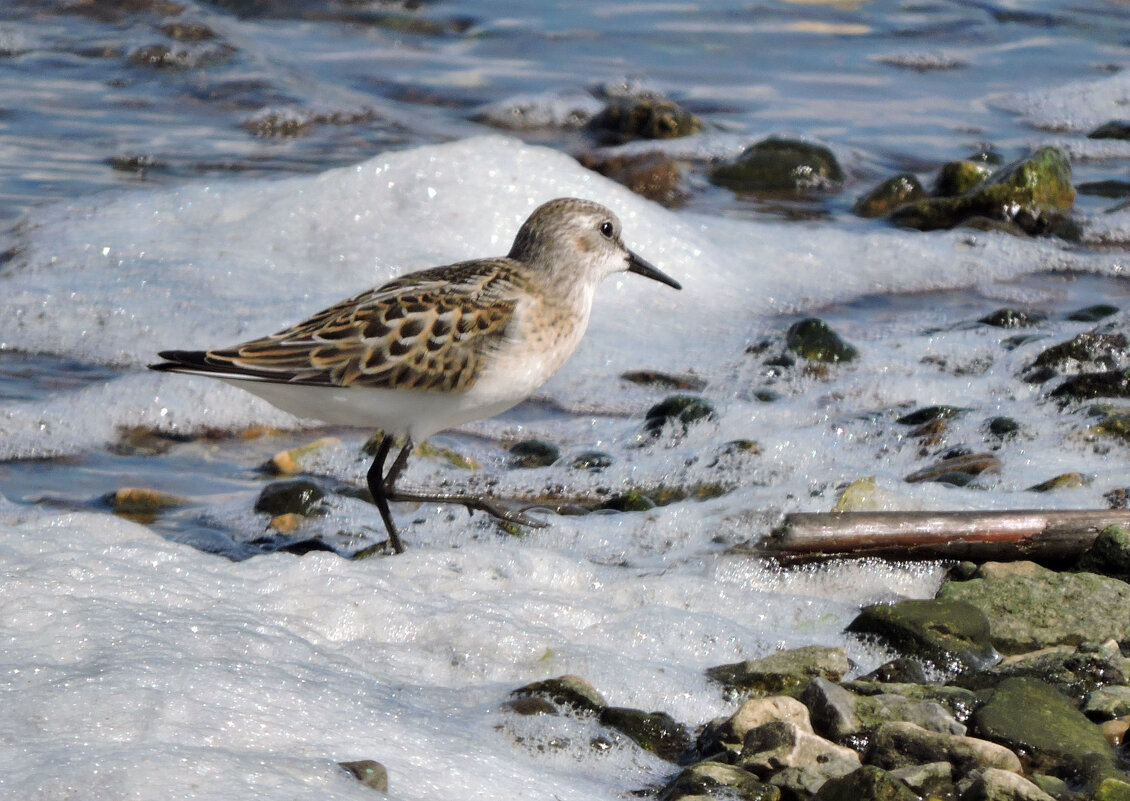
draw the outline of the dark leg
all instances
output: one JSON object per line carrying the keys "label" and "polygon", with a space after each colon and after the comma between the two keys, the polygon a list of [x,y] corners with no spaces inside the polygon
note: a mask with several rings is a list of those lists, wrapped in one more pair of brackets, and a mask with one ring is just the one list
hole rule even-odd
{"label": "dark leg", "polygon": [[[367,482],[375,504],[379,511],[386,528],[390,545],[396,553],[403,553],[405,549],[400,539],[390,513],[386,488],[383,472],[384,464],[393,441],[393,437],[385,434],[380,443],[372,464],[367,474]],[[401,451],[389,472],[391,476],[394,472],[399,473],[407,456],[405,451]]]}

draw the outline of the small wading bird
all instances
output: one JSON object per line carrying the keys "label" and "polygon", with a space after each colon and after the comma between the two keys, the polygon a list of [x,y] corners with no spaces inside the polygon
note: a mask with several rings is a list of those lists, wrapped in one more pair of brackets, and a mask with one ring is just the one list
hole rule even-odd
{"label": "small wading bird", "polygon": [[[475,260],[414,272],[341,302],[283,331],[235,346],[204,351],[169,350],[159,354],[165,361],[149,366],[155,370],[203,375],[233,384],[294,415],[335,424],[376,428],[383,433],[366,480],[387,531],[390,546],[399,554],[404,548],[389,510],[389,501],[461,504],[522,525],[544,525],[483,497],[459,494],[416,494],[395,489],[414,444],[441,430],[497,414],[526,399],[569,359],[587,328],[596,284],[612,273],[629,271],[680,289],[680,284],[625,247],[618,218],[607,208],[587,200],[564,198],[542,204],[522,225],[507,257]],[[402,438],[404,443],[386,474],[383,469],[393,443]]]}

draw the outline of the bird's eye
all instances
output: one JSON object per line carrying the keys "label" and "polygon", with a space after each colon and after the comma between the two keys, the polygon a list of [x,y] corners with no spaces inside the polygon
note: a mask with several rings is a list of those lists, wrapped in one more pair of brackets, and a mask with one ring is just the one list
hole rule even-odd
{"label": "bird's eye", "polygon": [[603,236],[610,239],[613,238],[614,232],[614,227],[612,221],[605,221],[600,224],[599,229]]}

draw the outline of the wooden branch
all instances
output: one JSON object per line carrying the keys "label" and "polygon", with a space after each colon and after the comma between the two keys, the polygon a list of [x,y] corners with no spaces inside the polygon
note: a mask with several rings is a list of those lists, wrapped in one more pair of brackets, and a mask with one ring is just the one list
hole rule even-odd
{"label": "wooden branch", "polygon": [[1012,510],[1006,511],[794,513],[786,515],[782,524],[747,552],[789,563],[816,561],[832,558],[876,557],[894,560],[941,560],[1004,561],[1029,560],[1054,563],[1077,557],[1088,549],[1101,529],[1113,524],[1130,527],[1130,510]]}

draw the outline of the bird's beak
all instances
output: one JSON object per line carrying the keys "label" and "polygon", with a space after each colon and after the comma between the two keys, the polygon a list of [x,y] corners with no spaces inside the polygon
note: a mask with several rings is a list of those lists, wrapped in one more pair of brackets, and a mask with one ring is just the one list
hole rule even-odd
{"label": "bird's beak", "polygon": [[628,251],[628,271],[660,282],[672,287],[677,290],[681,290],[681,285],[676,281],[633,252]]}

